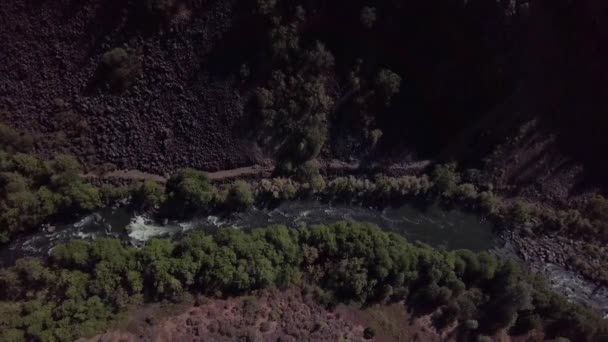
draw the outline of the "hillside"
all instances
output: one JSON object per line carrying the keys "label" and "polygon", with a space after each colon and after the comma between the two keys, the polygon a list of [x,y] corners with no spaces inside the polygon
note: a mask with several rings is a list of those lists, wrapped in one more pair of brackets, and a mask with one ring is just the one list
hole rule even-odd
{"label": "hillside", "polygon": [[[0,111],[5,122],[37,136],[36,149],[46,155],[62,151],[74,154],[90,168],[109,163],[120,169],[128,168],[162,174],[187,166],[213,171],[250,165],[266,156],[282,159],[280,149],[292,149],[283,138],[313,131],[320,136],[320,154],[328,157],[399,161],[404,157],[455,161],[479,167],[481,160],[509,138],[517,135],[521,124],[537,119],[541,137],[557,136],[554,153],[574,163],[583,163],[591,176],[605,169],[594,153],[607,143],[602,137],[606,70],[601,63],[606,52],[600,42],[606,36],[603,5],[598,1],[567,2],[541,1],[470,1],[465,4],[442,0],[396,4],[380,1],[368,6],[362,2],[302,3],[287,1],[150,1],[100,1],[26,2],[7,0],[0,7],[5,24],[0,29],[0,40],[6,48],[1,52]],[[316,82],[326,98],[314,123],[305,112],[288,114],[299,118],[300,134],[287,121],[268,124],[254,107],[259,88],[273,90],[272,74],[278,72],[302,76],[301,82]],[[329,64],[311,69],[303,58],[319,41],[326,49]],[[376,74],[384,69],[395,73],[401,84],[381,90]],[[285,109],[280,96],[300,99],[297,82],[284,95],[274,94],[275,103]],[[161,14],[152,7],[165,3]],[[525,145],[512,153],[525,152]],[[553,172],[550,166],[538,172]],[[379,97],[388,96],[386,106]],[[112,56],[117,64],[109,67]],[[266,142],[269,134],[277,139]],[[317,154],[302,155],[305,160]],[[341,17],[339,25],[332,18]]]}

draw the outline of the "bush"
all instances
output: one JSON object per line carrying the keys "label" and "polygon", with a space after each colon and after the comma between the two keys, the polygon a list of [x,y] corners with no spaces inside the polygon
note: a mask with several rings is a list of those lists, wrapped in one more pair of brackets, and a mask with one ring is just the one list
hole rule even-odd
{"label": "bush", "polygon": [[477,320],[467,320],[465,323],[465,325],[466,329],[471,330],[476,330],[479,328],[479,324]]}
{"label": "bush", "polygon": [[434,183],[436,188],[443,196],[447,197],[451,197],[457,192],[458,188],[461,178],[460,174],[456,170],[456,164],[452,163],[453,164],[437,165],[435,168],[432,175],[432,179]]}
{"label": "bush", "polygon": [[0,174],[0,181],[5,194],[19,192],[27,190],[31,185],[31,180],[24,177],[21,174],[12,172],[4,172]]}
{"label": "bush", "polygon": [[33,146],[33,137],[30,135],[25,133],[21,133],[4,124],[0,123],[0,148],[6,151],[11,152],[27,152],[31,150]]}
{"label": "bush", "polygon": [[115,92],[123,92],[130,86],[140,73],[141,69],[141,65],[139,61],[136,57],[130,55],[125,49],[120,48],[116,48],[107,52],[103,55],[98,73],[103,81],[107,82],[111,89]]}
{"label": "bush", "polygon": [[482,209],[486,212],[491,215],[496,215],[500,213],[501,206],[501,202],[500,198],[490,191],[483,191],[479,196],[479,204]]}
{"label": "bush", "polygon": [[473,184],[465,183],[466,184],[462,184],[458,185],[456,189],[454,194],[459,200],[471,202],[477,199],[478,195],[477,189]]}
{"label": "bush", "polygon": [[262,180],[258,185],[256,189],[256,193],[260,196],[265,197],[269,199],[276,200],[290,200],[296,198],[297,195],[300,188],[300,184],[293,181],[293,180],[286,178],[275,178],[271,180]]}
{"label": "bush", "polygon": [[183,214],[197,210],[204,209],[208,209],[213,203],[217,194],[216,188],[212,185],[204,172],[192,169],[184,169],[179,171],[168,180],[166,187],[167,196],[169,203],[181,213]]}
{"label": "bush", "polygon": [[263,15],[267,15],[271,13],[273,11],[277,4],[277,0],[257,0],[257,8],[259,13]]}
{"label": "bush", "polygon": [[304,183],[304,185],[310,192],[315,193],[321,192],[326,189],[326,184],[324,179],[320,173],[320,166],[317,160],[309,160],[300,166],[297,171],[296,175],[300,182]]}
{"label": "bush", "polygon": [[608,201],[603,195],[595,194],[589,201],[586,206],[586,213],[588,217],[592,220],[603,221],[608,221]]}
{"label": "bush", "polygon": [[252,190],[250,185],[246,182],[242,181],[236,181],[236,182],[227,187],[226,205],[231,208],[238,209],[242,209],[250,207],[255,203],[255,197]]}
{"label": "bush", "polygon": [[86,184],[82,182],[74,182],[62,188],[58,191],[63,195],[62,200],[62,206],[79,211],[91,211],[102,206],[101,195],[99,189],[89,184]]}
{"label": "bush", "polygon": [[366,6],[362,8],[360,15],[360,20],[364,27],[368,29],[374,28],[373,27],[376,21],[376,9],[377,8],[373,7]]}
{"label": "bush", "polygon": [[104,184],[99,188],[102,203],[107,206],[111,206],[120,201],[124,199],[128,198],[132,190],[129,186],[116,187],[108,184]]}
{"label": "bush", "polygon": [[527,225],[532,223],[533,215],[532,207],[526,201],[518,200],[513,203],[509,213],[510,214],[509,219],[515,224],[520,226]]}
{"label": "bush", "polygon": [[156,182],[149,180],[145,180],[140,184],[132,191],[133,195],[133,203],[137,206],[147,208],[157,208],[161,206],[164,202],[166,198],[165,195],[165,190],[162,185]]}
{"label": "bush", "polygon": [[401,77],[395,73],[387,69],[383,69],[379,71],[375,81],[376,90],[384,100],[385,105],[389,105],[394,95],[400,92]]}

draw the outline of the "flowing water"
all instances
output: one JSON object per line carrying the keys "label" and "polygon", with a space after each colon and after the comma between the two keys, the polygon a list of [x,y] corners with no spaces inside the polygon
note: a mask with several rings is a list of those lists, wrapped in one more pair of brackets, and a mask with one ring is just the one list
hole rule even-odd
{"label": "flowing water", "polygon": [[47,255],[55,245],[74,239],[92,240],[104,237],[113,237],[129,241],[136,246],[153,237],[176,236],[195,229],[211,230],[221,227],[232,227],[244,229],[280,224],[295,227],[305,224],[326,224],[346,220],[375,223],[383,229],[400,233],[411,241],[419,241],[435,246],[439,246],[451,249],[470,249],[476,251],[491,249],[497,242],[491,223],[481,221],[477,216],[456,210],[447,211],[438,207],[420,209],[409,205],[381,210],[356,206],[327,204],[316,201],[298,201],[284,203],[273,209],[263,209],[253,208],[247,211],[223,216],[211,216],[196,218],[186,222],[156,222],[144,216],[139,216],[122,208],[107,208],[85,217],[77,222],[57,227],[53,233],[43,232],[21,237],[0,251],[0,262],[5,265],[10,264],[18,257]]}
{"label": "flowing water", "polygon": [[[55,245],[74,239],[91,240],[106,237],[120,238],[139,247],[152,237],[175,237],[197,229],[212,230],[222,227],[233,227],[239,229],[247,229],[277,224],[297,227],[306,224],[327,224],[345,220],[374,223],[383,229],[401,234],[411,241],[420,241],[436,247],[442,247],[448,249],[469,249],[475,251],[489,250],[502,257],[518,259],[517,254],[510,245],[508,239],[498,238],[491,223],[481,220],[478,216],[457,210],[448,210],[434,206],[423,208],[406,205],[380,210],[352,205],[335,205],[313,201],[297,201],[284,203],[273,209],[263,209],[253,208],[244,212],[221,216],[209,216],[196,218],[185,222],[168,221],[156,222],[144,216],[137,215],[122,208],[107,208],[83,218],[77,222],[57,227],[54,232],[42,232],[22,237],[0,249],[0,266],[12,265],[16,258],[27,256],[43,256],[48,254]],[[600,289],[571,272],[557,266],[532,261],[528,263],[531,268],[545,275],[554,290],[565,295],[571,300],[608,312],[608,292],[605,288]]]}

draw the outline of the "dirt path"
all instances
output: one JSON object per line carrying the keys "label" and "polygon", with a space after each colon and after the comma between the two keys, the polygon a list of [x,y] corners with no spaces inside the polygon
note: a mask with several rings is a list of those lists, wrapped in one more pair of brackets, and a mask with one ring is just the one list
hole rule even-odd
{"label": "dirt path", "polygon": [[[273,163],[269,161],[263,165],[256,164],[250,166],[213,172],[208,172],[207,175],[211,181],[218,182],[243,178],[270,178],[275,167]],[[166,183],[169,177],[145,172],[138,170],[117,170],[102,174],[88,173],[83,176],[88,179],[120,180],[135,181],[152,180],[161,183]],[[356,173],[361,170],[359,162],[346,162],[338,160],[320,161],[321,171],[327,174],[351,174]],[[404,174],[416,173],[427,168],[433,162],[426,160],[406,164],[392,165],[385,168],[387,174],[399,175]]]}
{"label": "dirt path", "polygon": [[[252,166],[206,173],[210,180],[215,181],[221,181],[242,178],[270,176],[275,166],[268,166],[254,165]],[[83,176],[88,179],[124,180],[136,181],[151,180],[161,183],[166,183],[169,178],[165,176],[143,172],[139,170],[117,170],[98,175],[99,174],[88,173]]]}

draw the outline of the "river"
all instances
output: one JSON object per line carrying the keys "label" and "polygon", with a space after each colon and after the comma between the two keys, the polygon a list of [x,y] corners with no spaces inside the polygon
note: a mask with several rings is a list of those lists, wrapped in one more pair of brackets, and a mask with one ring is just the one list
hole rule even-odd
{"label": "river", "polygon": [[[205,216],[182,222],[175,221],[157,222],[122,208],[106,208],[83,218],[79,221],[57,227],[53,232],[41,232],[16,239],[11,244],[0,249],[0,266],[12,265],[15,259],[24,256],[46,256],[56,245],[73,239],[92,240],[105,237],[119,238],[137,246],[143,245],[146,240],[155,237],[176,237],[196,229],[213,230],[222,227],[232,227],[240,229],[247,229],[277,224],[295,227],[306,224],[325,224],[346,220],[375,223],[383,229],[401,234],[411,241],[420,241],[435,247],[450,249],[469,249],[475,251],[489,251],[503,258],[510,258],[521,260],[509,242],[509,237],[499,237],[491,223],[481,219],[476,215],[458,210],[449,210],[436,206],[421,208],[410,205],[386,208],[381,210],[352,205],[329,204],[316,201],[285,202],[273,209],[252,208],[246,211],[222,216]],[[527,260],[527,265],[532,269],[543,274],[555,291],[567,296],[571,300],[594,308],[603,312],[608,312],[608,291],[604,288],[599,289],[576,274],[557,265],[546,264],[535,260]]]}

